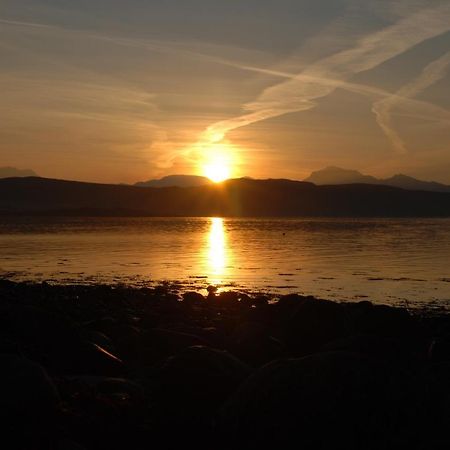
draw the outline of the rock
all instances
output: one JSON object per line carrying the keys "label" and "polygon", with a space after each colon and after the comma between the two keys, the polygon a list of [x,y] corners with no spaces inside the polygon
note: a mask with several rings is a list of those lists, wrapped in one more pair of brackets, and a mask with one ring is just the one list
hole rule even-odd
{"label": "rock", "polygon": [[330,341],[348,335],[349,331],[347,315],[342,305],[330,301],[305,299],[296,309],[292,316],[285,319],[285,330],[284,339],[293,354],[299,356],[308,354],[318,350],[321,346]]}
{"label": "rock", "polygon": [[450,363],[450,340],[440,339],[434,339],[431,344],[429,348],[429,357],[434,363],[441,362],[446,362]]}
{"label": "rock", "polygon": [[51,448],[51,444],[57,436],[55,429],[60,402],[60,397],[54,384],[42,366],[24,358],[11,355],[0,355],[0,421],[2,425],[2,439],[3,445],[9,442],[5,448]]}
{"label": "rock", "polygon": [[238,303],[239,299],[239,295],[237,292],[233,291],[223,291],[217,296],[216,300],[224,305],[229,307],[234,306]]}
{"label": "rock", "polygon": [[357,335],[343,338],[329,342],[322,347],[320,351],[346,351],[361,354],[369,357],[391,362],[393,364],[416,365],[425,360],[426,356],[425,351],[426,345],[421,346],[414,341],[391,338],[381,336],[367,335]]}
{"label": "rock", "polygon": [[242,448],[253,450],[281,448],[287,450],[294,449],[311,450],[315,449],[362,450],[412,448],[420,428],[422,400],[410,378],[386,364],[358,355],[346,352],[332,352],[311,355],[300,359],[279,360],[263,367],[248,378],[222,409],[219,441],[225,440],[224,448]]}
{"label": "rock", "polygon": [[161,366],[155,375],[156,385],[154,397],[156,405],[155,412],[157,417],[155,419],[168,434],[177,429],[178,436],[174,435],[175,441],[181,437],[182,441],[189,436],[197,441],[206,437],[211,430],[212,421],[218,409],[248,375],[250,371],[249,367],[227,352],[203,346],[195,346],[186,349],[167,359]]}
{"label": "rock", "polygon": [[123,363],[120,359],[97,344],[89,342],[83,342],[76,348],[72,348],[63,362],[64,373],[75,375],[94,375],[114,377],[122,376],[125,372],[125,368]]}
{"label": "rock", "polygon": [[75,325],[71,320],[59,314],[39,308],[35,307],[17,305],[3,311],[0,315],[0,333],[19,343],[30,352],[33,357],[38,358],[44,353],[54,356],[58,355],[68,347],[79,341],[79,335]]}
{"label": "rock", "polygon": [[131,380],[120,378],[115,378],[96,376],[72,376],[65,379],[64,387],[66,396],[77,398],[79,403],[82,397],[85,396],[84,403],[100,401],[106,401],[113,406],[123,419],[137,416],[144,404],[144,392],[141,386]]}
{"label": "rock", "polygon": [[83,341],[94,343],[98,345],[106,350],[111,353],[115,353],[116,350],[112,341],[106,334],[97,331],[85,330],[86,331],[81,331],[80,336]]}
{"label": "rock", "polygon": [[258,367],[275,359],[286,356],[286,349],[282,342],[270,335],[269,329],[261,323],[252,321],[253,322],[244,322],[238,325],[231,338],[230,351],[247,363],[253,366]]}
{"label": "rock", "polygon": [[145,331],[142,336],[141,343],[141,347],[138,355],[143,366],[151,366],[191,346],[202,346],[209,345],[206,340],[198,336],[191,334],[165,329],[156,328]]}
{"label": "rock", "polygon": [[427,448],[434,449],[445,449],[450,447],[449,425],[450,423],[450,362],[442,362],[440,363],[431,365],[427,374],[428,378],[427,392],[429,395],[428,402],[422,406],[426,414],[426,421],[422,425],[422,429],[426,432],[428,437]]}
{"label": "rock", "polygon": [[185,292],[183,295],[183,300],[186,304],[191,306],[196,305],[204,304],[205,300],[204,296],[199,293],[190,291],[189,292]]}
{"label": "rock", "polygon": [[346,309],[350,315],[354,332],[360,334],[372,334],[382,336],[393,337],[411,334],[414,330],[414,322],[406,309],[402,308],[396,308],[384,305],[375,305],[365,302],[361,302],[354,305],[346,305]]}
{"label": "rock", "polygon": [[79,444],[75,442],[70,440],[65,439],[60,441],[59,441],[57,445],[55,450],[86,450],[85,447],[84,447]]}

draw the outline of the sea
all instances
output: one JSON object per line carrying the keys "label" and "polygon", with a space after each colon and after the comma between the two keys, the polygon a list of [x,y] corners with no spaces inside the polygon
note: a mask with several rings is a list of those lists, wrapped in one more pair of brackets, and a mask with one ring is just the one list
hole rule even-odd
{"label": "sea", "polygon": [[205,292],[210,284],[222,289],[274,295],[296,293],[340,301],[363,301],[408,307],[450,310],[450,219],[258,218],[146,218],[0,217],[0,278],[16,281],[43,282],[67,284],[117,284],[146,287],[163,284],[179,291],[194,290]]}

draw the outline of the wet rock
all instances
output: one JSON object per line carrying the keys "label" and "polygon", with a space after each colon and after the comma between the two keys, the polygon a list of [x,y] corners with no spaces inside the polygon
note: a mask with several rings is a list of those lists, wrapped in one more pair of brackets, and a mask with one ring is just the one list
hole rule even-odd
{"label": "wet rock", "polygon": [[253,321],[240,323],[231,338],[231,343],[230,348],[231,352],[252,366],[258,367],[273,360],[286,356],[286,349],[284,345],[281,341],[270,335],[269,329],[262,323]]}
{"label": "wet rock", "polygon": [[144,392],[141,386],[131,380],[120,378],[115,378],[95,376],[73,376],[65,378],[62,384],[65,395],[76,399],[78,406],[82,408],[87,406],[91,408],[88,404],[100,401],[109,403],[123,419],[136,418],[138,413],[142,412],[141,410],[144,404]]}
{"label": "wet rock", "polygon": [[55,429],[60,402],[60,397],[54,384],[43,367],[29,360],[12,355],[0,355],[0,384],[1,388],[0,401],[0,419],[2,431],[2,445],[9,442],[11,444],[7,448],[41,448],[50,448],[56,434]]}
{"label": "wet rock", "polygon": [[292,315],[297,309],[301,305],[309,298],[298,294],[286,294],[288,295],[281,296],[276,303],[276,307],[278,314],[288,315]]}
{"label": "wet rock", "polygon": [[422,427],[428,434],[427,448],[434,449],[442,449],[450,447],[450,437],[448,432],[450,421],[450,362],[442,362],[437,364],[433,364],[429,369],[427,374],[428,378],[427,393],[429,393],[428,402],[423,405],[424,413],[426,420]]}
{"label": "wet rock", "polygon": [[57,313],[40,308],[29,306],[24,306],[16,305],[4,310],[0,314],[0,333],[31,348],[42,349],[50,351],[57,351],[79,339],[78,332],[74,323],[68,318]]}
{"label": "wet rock", "polygon": [[316,351],[327,342],[348,335],[349,331],[349,326],[347,316],[343,307],[339,304],[330,301],[306,299],[296,308],[294,314],[285,320],[285,329],[284,340],[294,355],[304,355]]}
{"label": "wet rock", "polygon": [[336,449],[349,450],[406,448],[415,442],[415,426],[420,424],[420,418],[422,401],[409,377],[386,364],[358,355],[346,352],[331,352],[311,355],[300,359],[280,360],[263,367],[249,377],[224,407],[221,416],[221,430],[223,434],[219,439],[228,440],[224,448],[269,449],[277,448],[290,449]]}
{"label": "wet rock", "polygon": [[352,326],[355,332],[361,334],[372,334],[382,336],[394,337],[412,333],[417,330],[413,321],[407,310],[403,308],[396,308],[384,305],[375,305],[365,302],[361,302],[355,305],[346,305],[347,312],[349,311],[352,322]]}
{"label": "wet rock", "polygon": [[439,338],[441,339],[437,338],[432,340],[429,349],[429,357],[432,361],[436,363],[441,362],[446,362],[450,363],[450,341],[445,339]]}
{"label": "wet rock", "polygon": [[140,439],[139,432],[140,423],[143,419],[146,405],[142,388],[132,381],[125,379],[94,376],[71,376],[60,379],[60,389],[66,403],[67,416],[65,421],[66,436],[79,442],[90,449],[108,449],[112,450],[125,448],[143,448],[137,444]]}
{"label": "wet rock", "polygon": [[142,334],[141,343],[141,347],[138,355],[143,366],[150,366],[167,358],[191,346],[208,346],[209,344],[206,340],[198,336],[189,333],[185,333],[166,329],[154,329],[148,330]]}
{"label": "wet rock", "polygon": [[57,443],[56,450],[86,450],[85,447],[84,447],[77,443],[71,440],[64,439]]}
{"label": "wet rock", "polygon": [[205,438],[212,430],[212,421],[218,409],[248,375],[250,371],[249,367],[227,352],[203,346],[195,346],[186,349],[167,359],[161,366],[155,375],[156,385],[154,397],[155,404],[156,421],[161,429],[170,434],[175,429],[179,435],[174,435],[175,441],[181,438],[181,442],[188,437],[201,440]]}
{"label": "wet rock", "polygon": [[80,336],[83,341],[94,343],[98,345],[106,350],[111,353],[115,353],[116,351],[113,343],[111,339],[105,334],[101,332],[95,331],[87,330],[85,331],[81,331]]}
{"label": "wet rock", "polygon": [[205,300],[204,296],[199,293],[190,291],[183,294],[183,301],[188,305],[199,305],[204,304]]}
{"label": "wet rock", "polygon": [[221,303],[225,305],[230,307],[232,306],[236,306],[239,300],[239,295],[237,292],[233,291],[223,291],[217,296],[216,300]]}
{"label": "wet rock", "polygon": [[123,363],[120,359],[97,344],[89,342],[82,342],[77,348],[73,348],[71,352],[67,354],[65,359],[62,361],[64,372],[68,374],[91,375],[97,375],[113,377],[122,376],[125,372],[125,368]]}
{"label": "wet rock", "polygon": [[207,287],[208,296],[207,294],[207,300],[212,301],[214,301],[216,297],[216,292],[217,294],[218,288],[214,286],[212,286],[211,285]]}
{"label": "wet rock", "polygon": [[343,338],[329,342],[322,347],[320,351],[346,351],[361,354],[365,356],[382,360],[389,361],[394,364],[416,365],[425,360],[426,356],[426,342],[416,342],[409,340],[402,340],[380,336],[368,335],[357,335]]}

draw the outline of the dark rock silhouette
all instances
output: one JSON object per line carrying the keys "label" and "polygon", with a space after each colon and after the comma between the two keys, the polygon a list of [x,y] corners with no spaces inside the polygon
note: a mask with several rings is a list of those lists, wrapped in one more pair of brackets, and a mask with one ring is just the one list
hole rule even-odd
{"label": "dark rock silhouette", "polygon": [[193,447],[200,449],[347,449],[351,450],[400,449],[443,449],[449,447],[448,425],[450,418],[450,320],[447,314],[412,314],[404,309],[372,304],[368,301],[356,303],[337,303],[294,294],[281,297],[221,292],[211,287],[209,299],[198,293],[178,293],[168,285],[151,288],[129,288],[121,286],[77,286],[19,283],[0,280],[0,380],[3,391],[0,397],[0,416],[3,440],[13,438],[12,449],[80,449],[139,450],[152,446],[162,449]]}
{"label": "dark rock silhouette", "polygon": [[0,384],[1,388],[0,403],[0,416],[3,445],[7,448],[15,449],[28,448],[50,448],[60,405],[60,398],[55,385],[43,367],[36,363],[20,356],[6,354],[0,356]]}
{"label": "dark rock silhouette", "polygon": [[222,420],[223,439],[228,439],[228,448],[267,449],[275,448],[292,449],[351,449],[406,448],[417,443],[416,426],[423,425],[423,417],[416,415],[423,401],[422,393],[415,383],[401,371],[388,367],[385,363],[353,353],[343,352],[327,352],[312,355],[299,359],[291,359],[276,361],[262,368],[251,376],[222,409]]}
{"label": "dark rock silhouette", "polygon": [[[212,431],[212,421],[222,404],[230,397],[240,384],[250,374],[250,368],[228,352],[203,346],[194,346],[185,349],[166,359],[155,371],[153,378],[155,384],[153,397],[155,417],[152,419],[158,424],[158,428],[168,443],[181,443],[186,439],[206,448],[213,438]],[[177,434],[172,434],[175,427]],[[166,421],[170,416],[170,422]]]}

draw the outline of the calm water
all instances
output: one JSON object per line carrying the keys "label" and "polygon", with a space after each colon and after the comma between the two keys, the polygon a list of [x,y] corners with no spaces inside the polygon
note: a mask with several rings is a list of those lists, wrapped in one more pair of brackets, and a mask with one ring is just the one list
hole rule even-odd
{"label": "calm water", "polygon": [[198,218],[0,218],[0,276],[17,280],[53,280],[61,282],[123,282],[135,285],[158,283],[163,280],[178,281],[184,286],[201,289],[210,284],[260,291],[305,293],[326,298],[349,300],[370,299],[376,302],[414,306],[433,305],[450,308],[450,219],[236,219]]}

